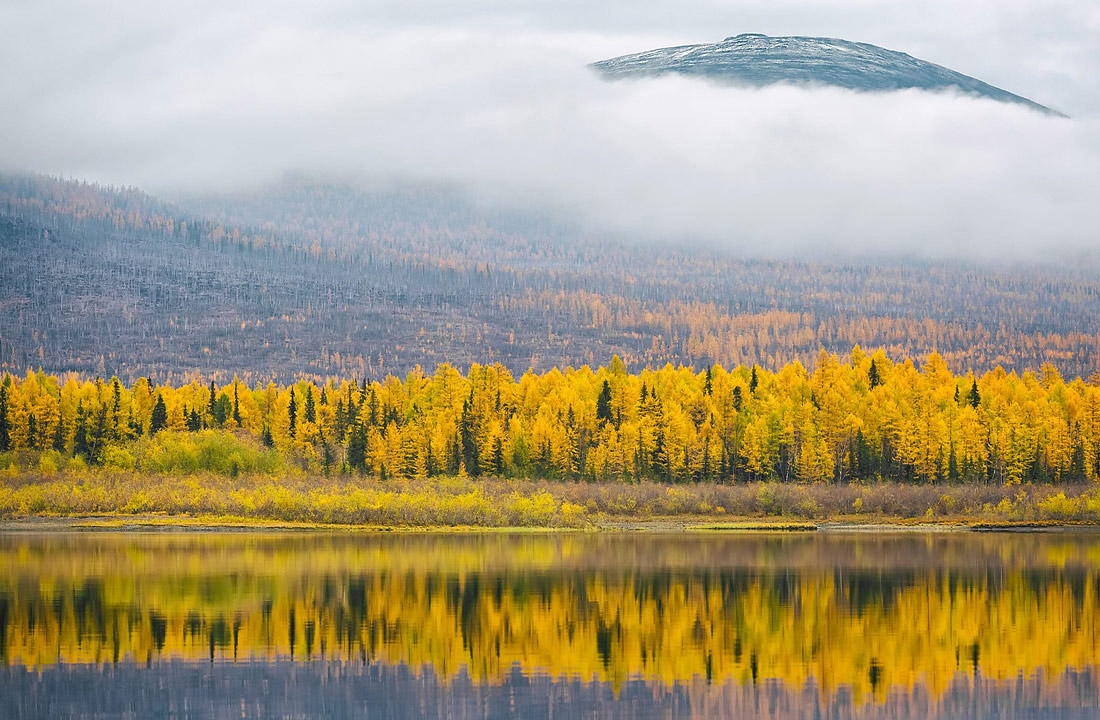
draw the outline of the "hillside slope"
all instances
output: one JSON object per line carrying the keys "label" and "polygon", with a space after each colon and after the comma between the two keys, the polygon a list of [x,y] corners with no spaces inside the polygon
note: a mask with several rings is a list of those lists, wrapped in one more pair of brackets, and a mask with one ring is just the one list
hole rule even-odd
{"label": "hillside slope", "polygon": [[860,259],[824,261],[750,259],[713,249],[637,244],[614,238],[584,236],[578,230],[484,213],[456,196],[403,188],[380,194],[322,185],[288,186],[249,198],[210,198],[182,208],[134,191],[34,177],[0,177],[0,369],[22,373],[29,367],[165,379],[181,373],[251,372],[257,377],[402,375],[416,365],[502,363],[514,372],[606,363],[617,353],[631,370],[668,363],[777,366],[795,359],[812,368],[820,348],[847,354],[855,343],[918,359],[937,349],[954,370],[1028,369],[1050,361],[1068,375],[1088,375],[1096,369],[1100,324],[1100,281],[1092,265],[1016,267]]}

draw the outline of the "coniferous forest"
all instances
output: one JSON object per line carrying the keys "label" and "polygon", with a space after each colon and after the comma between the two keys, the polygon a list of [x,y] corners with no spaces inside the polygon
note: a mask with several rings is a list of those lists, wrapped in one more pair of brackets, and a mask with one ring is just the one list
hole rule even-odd
{"label": "coniferous forest", "polygon": [[[616,357],[609,366],[514,376],[502,366],[473,366],[467,375],[445,364],[429,375],[420,370],[379,381],[334,380],[283,385],[196,380],[176,385],[30,373],[24,377],[6,376],[0,389],[0,449],[11,464],[28,455],[50,469],[81,465],[157,471],[173,468],[165,437],[177,443],[230,435],[267,448],[289,466],[313,473],[415,478],[452,475],[632,482],[644,481],[733,483],[764,480],[824,482],[887,480],[902,483],[1056,483],[1097,479],[1100,465],[1100,387],[1077,379],[1066,381],[1053,366],[1020,375],[997,369],[980,376],[952,374],[937,354],[920,364],[894,362],[880,351],[870,356],[857,347],[844,359],[822,352],[812,371],[795,362],[772,371],[759,366],[697,370],[670,367],[631,375]],[[236,459],[200,454],[192,470],[264,471],[264,453]]]}

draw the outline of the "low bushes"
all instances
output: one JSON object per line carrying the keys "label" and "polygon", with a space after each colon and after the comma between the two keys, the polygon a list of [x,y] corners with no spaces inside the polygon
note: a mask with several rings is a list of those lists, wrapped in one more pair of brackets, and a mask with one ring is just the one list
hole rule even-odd
{"label": "low bushes", "polygon": [[99,471],[76,476],[39,475],[0,485],[0,517],[35,515],[76,515],[162,513],[177,515],[214,515],[300,522],[410,526],[579,527],[587,522],[585,509],[552,492],[525,487],[518,488],[501,481],[482,483],[468,480],[336,482],[322,478],[251,476],[232,478],[209,474],[181,477],[168,474],[155,475]]}
{"label": "low bushes", "polygon": [[[281,454],[248,435],[216,430],[204,430],[195,432],[178,432],[164,431],[121,444],[107,445],[99,457],[99,468],[108,471],[138,471],[151,474],[186,474],[205,473],[222,475],[290,473],[294,471]],[[36,470],[45,474],[79,471],[88,465],[81,455],[71,456],[52,450],[36,451],[24,450],[17,452],[0,453],[0,469],[11,475]]]}
{"label": "low bushes", "polygon": [[[37,470],[19,471],[9,468],[0,473],[0,516],[168,513],[182,515],[219,515],[284,521],[405,526],[475,526],[580,527],[604,519],[643,520],[670,516],[874,520],[1070,522],[1100,523],[1100,490],[1088,485],[1055,488],[1048,486],[976,486],[844,485],[756,483],[732,486],[709,484],[666,485],[657,483],[609,484],[455,478],[380,481],[358,477],[326,477],[287,473],[265,449],[238,445],[219,434],[186,442],[166,435],[165,442],[135,448],[133,468],[158,467],[156,472],[132,469],[126,457],[118,460],[120,469],[86,468],[69,464],[64,457],[42,453]],[[189,467],[227,464],[239,473],[186,472]]]}

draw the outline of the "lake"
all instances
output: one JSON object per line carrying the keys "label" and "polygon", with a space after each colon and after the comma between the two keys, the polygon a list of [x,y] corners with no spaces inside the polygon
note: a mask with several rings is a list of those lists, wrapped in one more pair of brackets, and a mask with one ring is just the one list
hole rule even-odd
{"label": "lake", "polygon": [[0,535],[0,718],[351,718],[668,718],[1095,718],[1100,712],[1100,534],[1066,533],[509,534],[377,533],[7,532]]}

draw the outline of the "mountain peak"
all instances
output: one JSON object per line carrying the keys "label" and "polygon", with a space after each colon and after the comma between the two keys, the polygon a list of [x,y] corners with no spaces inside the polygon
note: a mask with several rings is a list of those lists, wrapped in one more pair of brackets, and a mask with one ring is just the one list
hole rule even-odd
{"label": "mountain peak", "polygon": [[758,33],[742,33],[719,42],[662,48],[592,63],[592,67],[607,79],[654,76],[672,73],[701,77],[723,83],[752,87],[761,87],[779,83],[832,86],[863,92],[884,92],[907,89],[934,91],[954,90],[966,94],[1026,106],[1044,113],[1061,116],[1058,112],[1033,101],[945,67],[896,51],[869,44],[828,37],[770,36]]}

